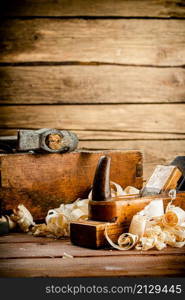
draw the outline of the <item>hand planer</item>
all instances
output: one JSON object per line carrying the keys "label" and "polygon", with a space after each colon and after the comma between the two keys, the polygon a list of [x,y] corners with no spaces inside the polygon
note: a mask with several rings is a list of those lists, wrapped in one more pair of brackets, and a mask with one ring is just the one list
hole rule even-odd
{"label": "hand planer", "polygon": [[[104,247],[108,244],[104,235],[105,227],[107,225],[107,232],[112,241],[116,242],[120,234],[127,231],[132,218],[136,213],[140,211],[154,199],[163,199],[164,205],[165,207],[171,199],[167,192],[172,188],[176,188],[178,181],[182,176],[182,172],[178,169],[176,165],[169,166],[168,171],[165,168],[165,176],[162,176],[162,169],[158,167],[158,170],[154,169],[155,176],[152,176],[156,178],[158,171],[160,180],[158,180],[159,188],[154,180],[154,189],[155,193],[151,196],[152,186],[152,180],[149,179],[149,185],[146,184],[147,189],[143,189],[139,195],[130,195],[111,197],[110,178],[110,170],[111,158],[107,156],[102,156],[99,160],[96,170],[93,183],[92,192],[92,200],[89,201],[88,210],[88,220],[84,220],[76,222],[71,222],[70,227],[70,237],[72,243],[79,246],[97,249],[98,248]],[[185,208],[185,193],[181,192],[177,194],[174,204]],[[161,179],[163,182],[163,189],[161,185]],[[149,195],[147,195],[147,191],[149,191]]]}

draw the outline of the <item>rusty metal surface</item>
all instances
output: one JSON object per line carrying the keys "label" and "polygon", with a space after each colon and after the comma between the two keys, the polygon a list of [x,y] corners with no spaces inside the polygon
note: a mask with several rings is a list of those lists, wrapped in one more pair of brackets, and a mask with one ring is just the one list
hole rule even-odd
{"label": "rusty metal surface", "polygon": [[41,152],[58,153],[62,153],[74,151],[77,147],[78,143],[78,138],[76,134],[72,132],[67,130],[63,130],[51,129],[43,128],[45,129],[33,130],[18,130],[17,136],[7,137],[0,137],[0,148],[2,152],[9,153],[29,151]]}

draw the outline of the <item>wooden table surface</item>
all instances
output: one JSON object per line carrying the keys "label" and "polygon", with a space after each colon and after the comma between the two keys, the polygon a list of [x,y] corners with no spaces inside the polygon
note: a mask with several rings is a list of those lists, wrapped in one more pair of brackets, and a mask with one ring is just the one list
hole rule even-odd
{"label": "wooden table surface", "polygon": [[[179,277],[185,275],[185,247],[180,249],[169,247],[162,251],[152,250],[143,252],[134,250],[127,251],[107,250],[95,250],[78,247],[71,244],[69,239],[57,240],[49,238],[34,237],[27,234],[13,233],[8,235],[0,237],[0,277],[88,277],[139,276],[168,276]],[[74,257],[72,258],[63,258],[64,252]]]}

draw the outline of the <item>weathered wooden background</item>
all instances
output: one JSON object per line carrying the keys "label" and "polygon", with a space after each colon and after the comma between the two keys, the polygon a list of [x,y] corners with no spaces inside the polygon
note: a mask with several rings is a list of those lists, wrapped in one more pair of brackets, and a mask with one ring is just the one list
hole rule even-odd
{"label": "weathered wooden background", "polygon": [[14,133],[17,128],[34,128],[49,127],[74,130],[80,138],[80,147],[95,149],[116,149],[120,148],[131,149],[141,149],[144,153],[144,164],[145,178],[150,174],[156,163],[168,163],[177,155],[185,155],[185,17],[185,0],[170,0],[166,1],[156,0],[141,0],[134,1],[120,0],[7,0],[1,8],[0,51],[0,135],[8,135]]}

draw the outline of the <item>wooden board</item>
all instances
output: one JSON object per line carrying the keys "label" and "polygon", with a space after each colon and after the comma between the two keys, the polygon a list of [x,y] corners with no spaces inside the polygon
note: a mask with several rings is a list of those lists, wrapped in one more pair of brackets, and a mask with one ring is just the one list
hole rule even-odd
{"label": "wooden board", "polygon": [[162,68],[107,65],[103,65],[99,66],[95,65],[61,66],[52,66],[38,66],[0,67],[0,103],[5,104],[55,104],[64,103],[69,104],[74,103],[78,104],[93,103],[174,103],[184,102],[185,96],[185,70],[182,68]]}
{"label": "wooden board", "polygon": [[[76,105],[50,106],[46,105],[38,106],[2,106],[0,112],[0,128],[7,127],[7,133],[12,133],[9,128],[30,128],[51,127],[61,129],[73,129],[79,136],[80,140],[79,147],[83,147],[91,149],[141,149],[144,154],[144,164],[145,162],[144,172],[145,180],[149,177],[157,164],[168,164],[178,155],[184,155],[185,144],[184,135],[184,123],[185,113],[184,104],[161,104],[160,106],[151,104],[149,105],[130,105]],[[1,133],[6,134],[6,130],[1,129]],[[109,118],[107,122],[107,115]]]}
{"label": "wooden board", "polygon": [[11,209],[15,207],[20,203],[24,204],[30,211],[35,219],[41,219],[45,217],[49,209],[59,207],[62,202],[69,203],[74,201],[78,198],[87,198],[89,192],[92,184],[95,170],[99,157],[106,154],[111,157],[111,180],[116,182],[124,187],[131,185],[141,188],[143,180],[142,177],[142,154],[138,151],[96,151],[98,152],[89,151],[60,154],[18,154],[0,155],[1,169],[1,175],[0,198],[2,209]]}
{"label": "wooden board", "polygon": [[1,260],[0,265],[0,277],[60,277],[66,278],[69,277],[124,277],[135,277],[150,276],[148,277],[159,276],[184,277],[184,271],[185,255],[176,256],[172,255],[167,255],[161,256],[154,257],[148,256],[144,256],[135,257],[137,256],[111,257],[90,257],[77,258],[71,261],[71,259],[51,258],[50,259],[44,258],[40,259],[36,258],[29,259],[25,258],[21,259],[17,259]]}
{"label": "wooden board", "polygon": [[47,105],[28,106],[24,105],[16,106],[2,106],[0,112],[0,127],[9,129],[14,128],[59,128],[75,130],[108,130],[133,132],[134,131],[138,132],[184,133],[185,104],[161,104],[160,106],[153,104],[141,105],[143,104],[134,105],[124,104],[122,105],[72,105],[64,105],[60,106],[54,105],[51,106]]}
{"label": "wooden board", "polygon": [[0,47],[1,55],[0,62],[88,62],[127,64],[169,66],[181,66],[185,64],[184,48],[185,36],[185,31],[184,20],[153,20],[149,19],[145,20],[141,19],[137,20],[133,19],[125,20],[121,19],[107,19],[103,20],[83,19],[35,19],[5,19],[1,26],[0,32],[1,40]]}
{"label": "wooden board", "polygon": [[144,181],[151,175],[157,164],[169,164],[176,156],[180,155],[184,155],[185,144],[185,140],[148,140],[146,141],[142,140],[138,140],[132,141],[126,140],[128,141],[86,141],[80,142],[79,146],[91,149],[121,149],[119,148],[126,149],[139,149],[143,152],[144,160]]}
{"label": "wooden board", "polygon": [[[180,155],[184,155],[185,144],[185,140],[183,135],[173,134],[156,134],[156,138],[152,139],[155,134],[151,133],[141,133],[142,137],[146,136],[146,141],[144,137],[144,139],[139,139],[137,133],[135,132],[128,133],[126,132],[121,132],[113,133],[109,131],[102,132],[98,132],[94,131],[88,135],[88,131],[75,131],[80,137],[83,136],[87,138],[79,142],[79,148],[94,149],[133,149],[131,150],[138,149],[143,152],[144,161],[143,159],[144,167],[144,181],[146,181],[151,175],[157,164],[169,164],[176,156]],[[9,133],[15,133],[15,131],[1,130],[0,133],[6,134]],[[129,136],[130,138],[125,139],[125,136]],[[118,135],[120,139],[115,139]],[[106,137],[103,141],[103,139],[106,135]]]}
{"label": "wooden board", "polygon": [[142,191],[142,196],[146,196],[154,194],[159,194],[163,192],[168,191],[172,189],[177,189],[178,184],[179,180],[183,175],[181,171],[175,166],[171,165],[167,166],[161,165],[157,165],[154,171],[151,176],[148,180],[143,190]]}
{"label": "wooden board", "polygon": [[0,236],[0,259],[25,258],[56,258],[63,257],[64,253],[67,253],[75,258],[92,257],[100,257],[111,256],[109,257],[118,256],[149,256],[147,255],[157,256],[161,254],[164,255],[171,255],[185,254],[185,249],[183,248],[177,249],[179,248],[166,247],[162,252],[154,249],[147,251],[141,251],[133,249],[132,251],[128,250],[124,251],[118,251],[114,249],[106,248],[108,249],[101,249],[95,250],[72,245],[68,238],[55,240],[56,239],[41,237],[36,237],[21,233],[11,233],[10,235],[4,236]]}
{"label": "wooden board", "polygon": [[1,10],[1,14],[8,16],[113,16],[128,17],[132,16],[137,17],[185,17],[184,0],[171,0],[167,1],[163,0],[144,0],[140,1],[136,0],[128,1],[118,0],[114,1],[110,0],[70,0],[66,1],[60,0],[56,1],[48,0],[39,0],[35,1],[31,0],[21,0],[21,4],[19,0],[10,0],[5,4],[4,10]]}
{"label": "wooden board", "polygon": [[[11,234],[8,236],[0,237],[0,276],[3,277],[86,277],[106,277],[125,276],[129,277],[136,276],[173,276],[175,277],[184,276],[185,272],[184,270],[185,256],[184,248],[179,249],[169,247],[161,251],[154,250],[146,251],[139,251],[133,250],[127,251],[105,250],[92,250],[74,246],[70,244],[69,240],[48,240],[47,238],[45,243],[43,238],[34,238],[24,234]],[[73,258],[63,259],[64,252],[73,256]],[[26,238],[30,242],[24,243],[20,243]],[[5,241],[3,244],[3,238]]]}

